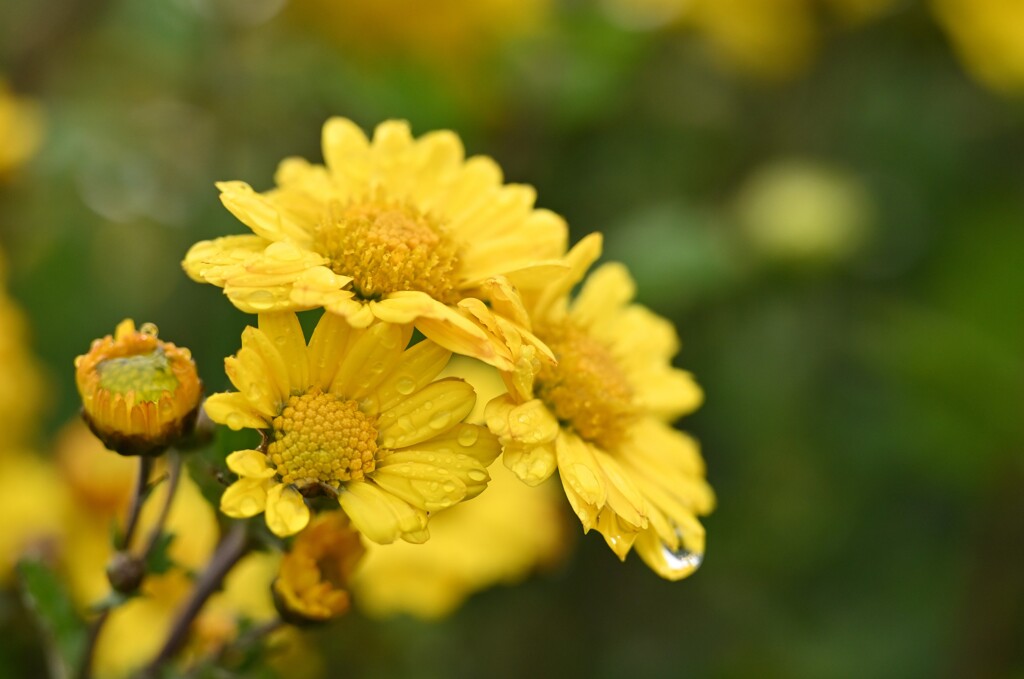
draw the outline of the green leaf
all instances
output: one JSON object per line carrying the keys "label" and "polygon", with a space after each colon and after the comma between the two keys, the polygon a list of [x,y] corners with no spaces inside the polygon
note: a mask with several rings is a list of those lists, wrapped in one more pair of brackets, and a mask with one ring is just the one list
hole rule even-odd
{"label": "green leaf", "polygon": [[73,671],[80,666],[86,646],[88,634],[86,624],[78,615],[64,585],[49,567],[38,561],[23,561],[18,566],[21,586],[26,606],[34,615],[41,630],[46,639],[47,655],[52,675],[57,679],[61,679],[71,676]]}

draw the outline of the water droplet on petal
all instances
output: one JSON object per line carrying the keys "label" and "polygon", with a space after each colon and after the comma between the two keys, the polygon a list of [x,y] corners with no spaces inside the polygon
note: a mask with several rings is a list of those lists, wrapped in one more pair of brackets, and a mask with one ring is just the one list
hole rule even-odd
{"label": "water droplet on petal", "polygon": [[470,480],[477,482],[484,482],[487,478],[487,474],[483,471],[478,469],[474,469],[467,472],[467,475]]}
{"label": "water droplet on petal", "polygon": [[398,393],[405,396],[412,394],[416,387],[416,383],[414,379],[406,376],[398,379],[395,385],[395,388]]}
{"label": "water droplet on petal", "polygon": [[242,300],[252,308],[258,311],[267,310],[273,307],[274,299],[274,295],[270,292],[266,290],[254,290],[243,297]]}
{"label": "water droplet on petal", "polygon": [[679,549],[672,549],[668,545],[662,544],[662,556],[670,570],[675,571],[686,572],[693,571],[700,567],[703,561],[703,554],[691,551],[680,545]]}
{"label": "water droplet on petal", "polygon": [[252,515],[258,512],[258,503],[252,498],[246,497],[240,503],[239,508],[242,514],[247,515]]}
{"label": "water droplet on petal", "polygon": [[457,440],[459,444],[465,447],[473,446],[477,441],[479,437],[479,431],[476,427],[470,426],[466,426],[459,432]]}
{"label": "water droplet on petal", "polygon": [[294,261],[300,259],[302,255],[300,251],[294,244],[284,241],[279,241],[273,243],[266,248],[265,254],[276,259],[286,261]]}
{"label": "water droplet on petal", "polygon": [[236,412],[230,412],[226,418],[226,424],[231,430],[237,431],[243,428],[243,419],[240,413]]}
{"label": "water droplet on petal", "polygon": [[158,337],[158,327],[154,324],[150,322],[147,322],[142,324],[138,331],[141,333],[153,337]]}

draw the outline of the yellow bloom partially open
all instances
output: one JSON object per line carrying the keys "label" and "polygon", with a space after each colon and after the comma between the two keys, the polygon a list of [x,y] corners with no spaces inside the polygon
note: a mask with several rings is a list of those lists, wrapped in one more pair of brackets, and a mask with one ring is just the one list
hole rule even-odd
{"label": "yellow bloom partially open", "polygon": [[273,586],[277,604],[284,618],[302,621],[324,622],[346,613],[350,607],[349,580],[364,553],[364,548],[356,531],[352,529],[346,516],[341,512],[329,512],[320,516],[298,536],[282,560],[279,574]]}
{"label": "yellow bloom partially open", "polygon": [[90,427],[108,448],[125,455],[157,455],[185,434],[194,420],[202,393],[202,388],[189,350],[158,339],[156,326],[145,324],[138,330],[129,318],[119,324],[114,335],[95,340],[88,353],[75,358],[76,381],[83,404],[83,414]]}
{"label": "yellow bloom partially open", "polygon": [[243,519],[264,512],[271,531],[283,537],[304,529],[311,516],[303,496],[325,495],[336,498],[357,529],[374,542],[389,543],[399,538],[418,543],[428,539],[427,514],[479,495],[490,480],[486,468],[499,452],[497,440],[483,427],[462,423],[477,398],[471,386],[458,379],[433,380],[449,360],[450,352],[428,340],[406,349],[412,331],[409,327],[381,323],[355,330],[341,317],[324,313],[307,346],[296,315],[289,312],[259,315],[259,328],[248,327],[243,333],[241,351],[225,360],[226,372],[239,392],[214,394],[204,404],[210,418],[233,429],[250,428],[261,430],[264,438],[261,448],[236,451],[227,458],[228,467],[241,477],[222,494],[221,509],[230,516]]}
{"label": "yellow bloom partially open", "polygon": [[505,464],[528,484],[540,484],[557,469],[566,495],[586,531],[597,529],[617,555],[623,559],[634,546],[647,564],[664,578],[682,579],[698,567],[704,552],[704,530],[696,517],[713,509],[714,496],[704,477],[704,464],[695,441],[667,423],[699,406],[703,393],[688,373],[672,368],[669,362],[680,346],[672,324],[631,302],[635,285],[622,265],[608,264],[593,272],[571,304],[567,295],[600,253],[600,238],[596,234],[581,241],[567,256],[571,270],[558,282],[527,302],[535,333],[555,352],[557,367],[538,360],[532,347],[524,346],[514,371],[504,374],[510,393],[492,400],[486,408],[488,425],[501,439]]}
{"label": "yellow bloom partially open", "polygon": [[502,171],[492,159],[478,156],[466,160],[459,137],[448,131],[434,132],[414,140],[407,123],[396,121],[382,123],[371,141],[349,120],[334,117],[323,126],[324,167],[293,157],[282,162],[276,174],[277,189],[260,194],[242,181],[219,183],[222,203],[254,233],[199,242],[189,250],[182,266],[193,279],[218,285],[238,308],[251,313],[320,308],[346,318],[351,325],[365,329],[376,319],[391,323],[412,323],[427,337],[449,349],[508,369],[511,358],[505,334],[514,331],[505,320],[495,319],[486,305],[490,280],[498,278],[527,289],[542,284],[556,268],[566,246],[567,230],[562,219],[549,211],[533,209],[535,193],[530,186],[502,184]]}

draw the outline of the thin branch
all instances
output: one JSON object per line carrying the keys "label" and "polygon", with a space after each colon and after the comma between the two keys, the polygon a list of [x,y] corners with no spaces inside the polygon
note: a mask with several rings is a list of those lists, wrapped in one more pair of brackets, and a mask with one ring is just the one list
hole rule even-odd
{"label": "thin branch", "polygon": [[143,504],[147,494],[149,479],[153,464],[153,458],[140,455],[139,460],[138,474],[131,499],[123,535],[118,550],[124,550],[129,547],[137,527]]}
{"label": "thin branch", "polygon": [[154,547],[161,537],[180,479],[182,467],[182,456],[176,449],[170,448],[167,455],[169,468],[166,497],[160,513],[151,529],[144,547],[139,557],[145,563]]}
{"label": "thin branch", "polygon": [[222,539],[208,565],[196,582],[192,595],[180,610],[162,649],[146,668],[138,676],[145,678],[158,678],[161,667],[179,651],[187,639],[189,628],[208,599],[220,587],[224,577],[249,549],[250,545],[245,522],[236,522],[226,536]]}

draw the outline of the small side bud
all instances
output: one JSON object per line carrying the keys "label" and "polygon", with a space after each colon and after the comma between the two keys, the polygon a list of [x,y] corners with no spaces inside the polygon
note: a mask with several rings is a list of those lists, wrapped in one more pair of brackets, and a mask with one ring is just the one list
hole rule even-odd
{"label": "small side bud", "polygon": [[76,381],[83,404],[83,417],[90,428],[106,447],[123,455],[155,456],[163,453],[166,448],[190,437],[194,428],[202,396],[202,386],[189,350],[158,339],[156,326],[146,323],[137,331],[131,319],[119,323],[114,335],[93,341],[89,352],[75,359]]}
{"label": "small side bud", "polygon": [[132,594],[138,590],[145,575],[145,567],[142,560],[124,551],[115,553],[108,563],[106,569],[108,579],[114,590],[123,594]]}

